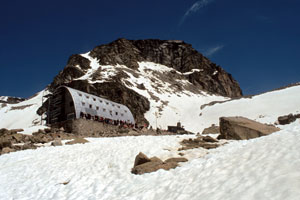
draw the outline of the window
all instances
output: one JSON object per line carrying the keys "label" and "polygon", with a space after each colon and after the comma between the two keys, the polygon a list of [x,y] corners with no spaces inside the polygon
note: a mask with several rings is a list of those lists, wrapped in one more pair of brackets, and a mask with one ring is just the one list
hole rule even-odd
{"label": "window", "polygon": [[86,98],[89,99],[89,96],[86,95]]}
{"label": "window", "polygon": [[109,111],[110,115],[112,115],[112,111],[111,110]]}
{"label": "window", "polygon": [[96,101],[96,98],[93,98],[93,101]]}
{"label": "window", "polygon": [[107,109],[103,108],[103,112],[107,111],[105,110]]}
{"label": "window", "polygon": [[77,94],[80,96],[82,96],[82,94],[80,93]]}
{"label": "window", "polygon": [[89,108],[92,108],[92,105],[90,103]]}
{"label": "window", "polygon": [[124,116],[123,112],[122,114],[121,112],[121,116]]}
{"label": "window", "polygon": [[104,101],[100,100],[99,99],[100,103],[101,103]]}
{"label": "window", "polygon": [[118,112],[115,112],[116,115],[118,115]]}
{"label": "window", "polygon": [[109,102],[106,102],[107,105],[109,105]]}
{"label": "window", "polygon": [[127,112],[127,110],[123,110],[125,111],[126,114]]}
{"label": "window", "polygon": [[82,102],[82,106],[85,106],[85,102]]}
{"label": "window", "polygon": [[113,107],[116,105],[112,104]]}
{"label": "window", "polygon": [[117,107],[120,108],[119,104]]}
{"label": "window", "polygon": [[99,110],[99,108],[100,107],[96,106],[96,110]]}

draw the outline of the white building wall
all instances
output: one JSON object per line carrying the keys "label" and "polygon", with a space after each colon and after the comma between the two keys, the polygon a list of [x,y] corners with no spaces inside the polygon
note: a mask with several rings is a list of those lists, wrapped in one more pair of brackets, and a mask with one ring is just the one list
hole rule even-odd
{"label": "white building wall", "polygon": [[71,95],[73,99],[76,114],[76,118],[80,118],[80,113],[82,112],[94,116],[96,115],[100,117],[107,118],[115,120],[119,120],[126,121],[126,122],[134,124],[135,123],[134,118],[131,112],[127,106],[113,102],[109,100],[90,94],[64,86],[63,87],[67,88]]}

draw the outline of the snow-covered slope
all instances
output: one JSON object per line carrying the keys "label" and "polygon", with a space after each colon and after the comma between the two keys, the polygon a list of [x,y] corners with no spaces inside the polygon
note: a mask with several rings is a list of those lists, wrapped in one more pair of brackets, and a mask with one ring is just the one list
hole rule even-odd
{"label": "snow-covered slope", "polygon": [[271,135],[247,141],[235,141],[217,149],[209,151],[207,155],[194,158],[180,167],[168,171],[160,170],[153,173],[141,175],[134,175],[130,173],[136,155],[141,151],[150,156],[156,156],[163,158],[176,155],[174,149],[178,148],[178,142],[183,137],[173,136],[148,136],[90,139],[91,143],[57,147],[47,147],[7,154],[0,156],[0,199],[29,200],[60,200],[64,199],[75,200],[101,200],[131,200],[136,199],[143,200],[197,200],[201,199],[212,200],[222,199],[227,200],[264,200],[268,199],[277,200],[298,200],[300,195],[300,139],[299,135],[300,129],[300,121],[298,121]]}
{"label": "snow-covered slope", "polygon": [[36,110],[37,112],[38,108],[42,105],[42,100],[43,96],[48,92],[44,90],[43,90],[31,98],[25,101],[15,104],[5,104],[5,106],[0,107],[0,128],[14,129],[18,129],[31,130],[29,131],[34,130],[41,128],[41,116],[37,115]]}
{"label": "snow-covered slope", "polygon": [[300,112],[300,86],[298,85],[296,86],[290,87],[283,89],[265,93],[260,95],[254,96],[250,98],[244,98],[236,100],[229,101],[221,103],[217,103],[211,106],[205,106],[201,111],[201,115],[198,119],[200,124],[203,128],[210,126],[212,124],[218,124],[219,117],[226,116],[242,116],[264,123],[274,124],[279,116],[286,115],[291,113],[295,114]]}

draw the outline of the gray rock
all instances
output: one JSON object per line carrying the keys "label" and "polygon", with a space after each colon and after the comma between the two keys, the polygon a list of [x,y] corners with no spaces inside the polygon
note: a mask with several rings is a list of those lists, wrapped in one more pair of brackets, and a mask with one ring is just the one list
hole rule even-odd
{"label": "gray rock", "polygon": [[51,144],[51,146],[62,146],[63,145],[60,139],[58,139],[54,140]]}

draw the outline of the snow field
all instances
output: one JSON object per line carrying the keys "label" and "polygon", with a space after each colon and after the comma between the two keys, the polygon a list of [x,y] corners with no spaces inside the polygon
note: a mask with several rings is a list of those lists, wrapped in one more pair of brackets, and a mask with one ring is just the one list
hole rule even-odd
{"label": "snow field", "polygon": [[[157,156],[163,159],[174,156],[179,152],[173,150],[178,148],[178,142],[187,136],[150,136],[89,139],[91,143],[68,146],[40,148],[36,150],[30,150],[13,153],[0,156],[0,199],[46,199],[90,199],[155,200],[180,200],[196,200],[200,199],[213,200],[219,199],[226,200],[263,200],[267,199],[278,200],[298,200],[300,195],[300,119],[285,127],[285,129],[267,136],[246,141],[233,141],[223,146],[213,150],[209,150],[207,155],[196,157],[176,168],[169,171],[162,170],[152,173],[141,175],[134,175],[130,173],[136,155],[141,151],[150,157]],[[58,184],[70,181],[66,185]]]}
{"label": "snow field", "polygon": [[[45,126],[41,126],[41,118],[36,112],[38,109],[42,104],[42,97],[48,93],[46,90],[42,90],[42,91],[36,94],[36,96],[32,97],[32,98],[22,102],[15,104],[7,104],[7,106],[0,108],[0,128],[13,129],[22,129],[27,130],[31,133],[32,131],[36,131],[36,129],[45,128]],[[37,126],[39,127],[34,127]]]}
{"label": "snow field", "polygon": [[292,114],[300,113],[300,86],[296,86],[284,89],[270,92],[255,96],[251,98],[244,98],[236,100],[229,101],[224,103],[218,103],[212,106],[204,107],[201,111],[202,115],[198,117],[200,127],[203,128],[209,127],[212,124],[219,124],[219,117],[226,116],[241,116],[249,118],[255,120],[259,122],[264,123],[274,124],[279,116],[288,115],[286,114],[294,113]]}

